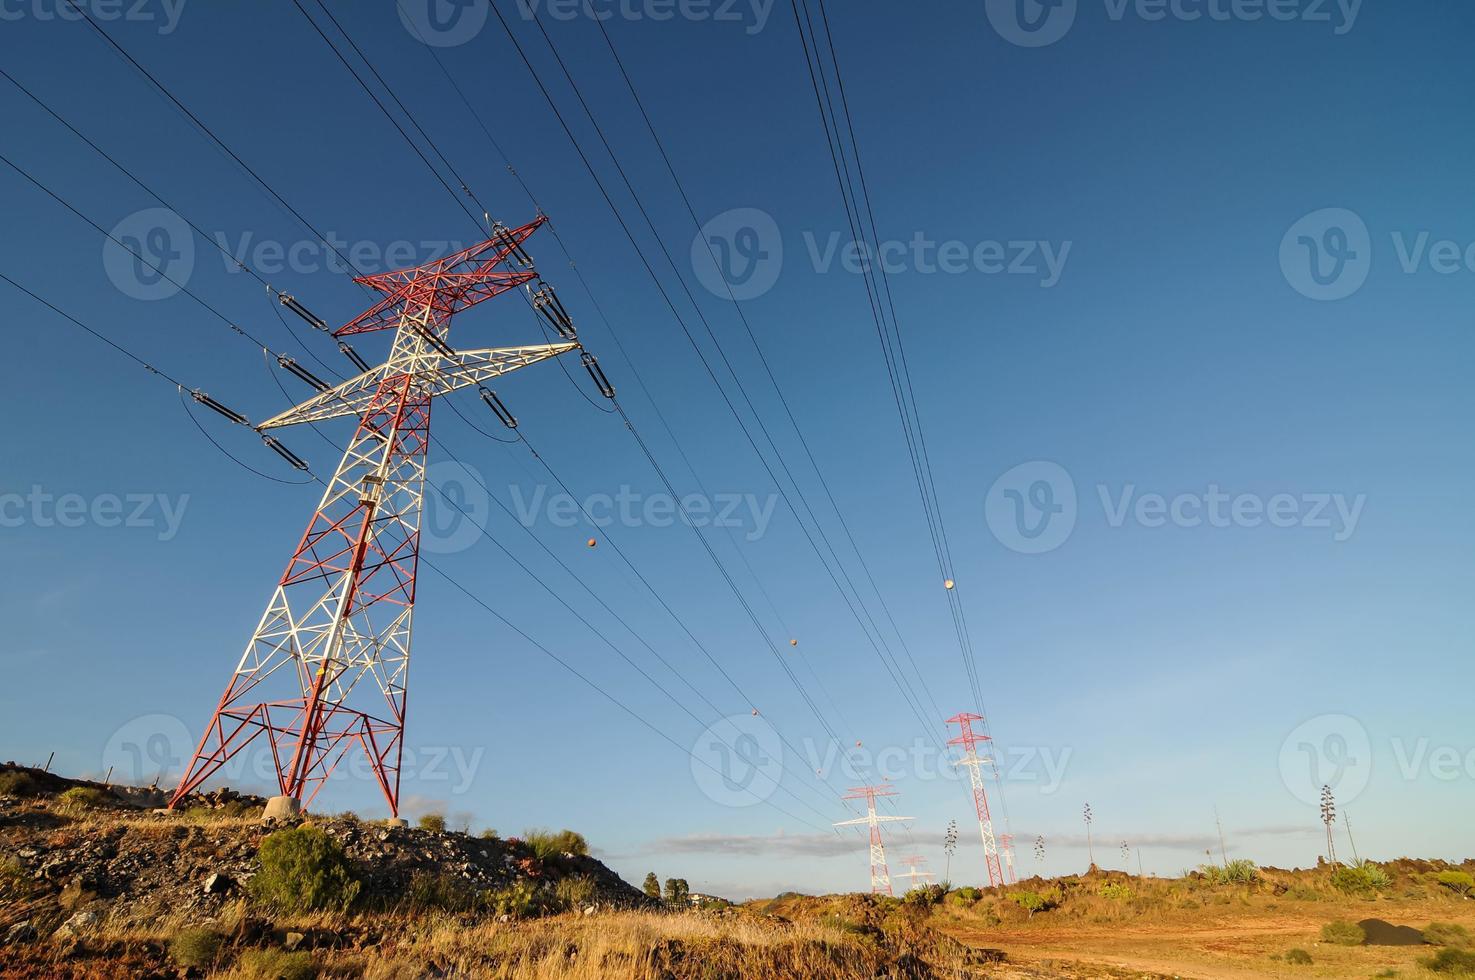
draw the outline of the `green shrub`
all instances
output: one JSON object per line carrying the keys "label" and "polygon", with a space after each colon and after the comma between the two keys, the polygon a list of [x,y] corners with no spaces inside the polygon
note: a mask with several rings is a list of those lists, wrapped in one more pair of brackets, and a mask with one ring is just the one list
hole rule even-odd
{"label": "green shrub", "polygon": [[361,887],[352,870],[341,846],[320,829],[310,826],[301,826],[271,833],[261,843],[259,853],[260,871],[249,880],[248,889],[253,899],[287,913],[321,910],[344,910],[352,904]]}
{"label": "green shrub", "polygon": [[834,913],[826,913],[820,917],[820,925],[850,934],[862,934],[867,931],[864,925],[856,921]]}
{"label": "green shrub", "polygon": [[0,859],[0,898],[7,898],[23,896],[31,890],[31,882],[25,871],[24,866],[17,860],[12,858]]}
{"label": "green shrub", "polygon": [[33,796],[38,792],[38,787],[31,775],[26,772],[12,770],[0,774],[0,795],[20,797]]}
{"label": "green shrub", "polygon": [[[1369,894],[1376,891],[1375,876],[1364,866],[1339,866],[1331,873],[1331,884],[1340,891],[1349,894]],[[1386,883],[1387,877],[1384,873],[1382,878]]]}
{"label": "green shrub", "polygon": [[1049,905],[1048,899],[1038,893],[1031,891],[1018,891],[1010,894],[1008,897],[1028,913],[1031,918],[1035,912],[1045,910]]}
{"label": "green shrub", "polygon": [[417,821],[417,825],[421,830],[440,833],[446,832],[446,820],[444,815],[432,813],[421,816]]}
{"label": "green shrub", "polygon": [[487,894],[487,903],[496,915],[506,914],[513,918],[525,918],[538,914],[542,907],[541,899],[536,888],[527,880],[519,880],[512,886]]}
{"label": "green shrub", "polygon": [[1475,975],[1475,952],[1451,947],[1440,948],[1434,956],[1420,959],[1419,964],[1431,972],[1462,976]]}
{"label": "green shrub", "polygon": [[314,980],[318,974],[318,968],[308,951],[289,952],[273,949],[254,949],[243,952],[237,963],[236,975],[253,980]]}
{"label": "green shrub", "polygon": [[1361,925],[1343,920],[1337,920],[1324,924],[1321,930],[1321,941],[1337,945],[1352,946],[1362,945],[1366,939],[1366,933]]}
{"label": "green shrub", "polygon": [[976,902],[983,896],[979,889],[968,886],[964,886],[953,891],[947,896],[950,903],[962,905],[970,905]]}
{"label": "green shrub", "polygon": [[482,840],[493,840],[498,839],[498,834],[496,830],[492,828],[484,828],[479,835]]}
{"label": "green shrub", "polygon": [[173,937],[169,944],[169,951],[173,960],[182,967],[191,968],[207,968],[214,964],[224,944],[224,938],[222,934],[210,928],[193,928],[182,931]]}
{"label": "green shrub", "polygon": [[554,904],[561,909],[577,909],[586,907],[593,903],[596,893],[596,888],[593,879],[583,876],[571,876],[559,880],[553,888]]}
{"label": "green shrub", "polygon": [[1471,945],[1472,938],[1470,932],[1463,926],[1451,923],[1431,922],[1423,931],[1424,942],[1431,945],[1464,947]]}
{"label": "green shrub", "polygon": [[412,909],[419,912],[434,910],[455,913],[474,911],[480,903],[479,895],[463,881],[455,876],[421,871],[414,874],[406,890],[405,899]]}
{"label": "green shrub", "polygon": [[1198,869],[1212,885],[1252,884],[1258,877],[1258,868],[1251,859],[1236,859],[1223,865],[1203,864]]}
{"label": "green shrub", "polygon": [[914,888],[906,892],[903,898],[905,904],[916,906],[928,906],[937,904],[941,902],[945,894],[943,886],[935,884]]}
{"label": "green shrub", "polygon": [[1296,965],[1311,965],[1313,961],[1309,953],[1303,949],[1297,948],[1293,948],[1288,950],[1284,957],[1285,962]]}
{"label": "green shrub", "polygon": [[523,841],[540,860],[547,860],[568,853],[578,856],[587,856],[589,851],[586,840],[582,835],[567,829],[556,832],[552,832],[544,829],[530,829],[524,833]]}
{"label": "green shrub", "polygon": [[1102,897],[1112,901],[1125,901],[1131,899],[1134,893],[1128,884],[1115,882],[1108,882],[1100,886],[1097,893]]}
{"label": "green shrub", "polygon": [[116,800],[111,794],[98,788],[77,786],[68,789],[58,796],[57,801],[59,808],[67,811],[76,812],[108,808]]}
{"label": "green shrub", "polygon": [[1438,873],[1437,882],[1441,885],[1467,898],[1471,890],[1475,888],[1475,879],[1469,872],[1454,870],[1449,870]]}

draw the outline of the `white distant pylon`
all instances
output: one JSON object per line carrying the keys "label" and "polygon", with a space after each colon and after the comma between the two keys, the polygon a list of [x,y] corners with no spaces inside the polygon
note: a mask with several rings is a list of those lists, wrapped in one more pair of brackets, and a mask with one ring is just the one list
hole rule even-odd
{"label": "white distant pylon", "polygon": [[836,822],[834,826],[855,826],[863,824],[869,826],[869,853],[871,888],[873,894],[893,895],[880,826],[884,822],[893,822],[914,819],[910,817],[877,814],[875,801],[878,796],[893,796],[897,794],[888,784],[877,786],[867,786],[851,788],[843,799],[867,800],[867,813],[865,817]]}
{"label": "white distant pylon", "polygon": [[909,871],[896,875],[896,877],[908,879],[909,883],[906,890],[909,891],[921,885],[931,884],[927,879],[935,878],[935,873],[920,869],[926,864],[926,859],[919,856],[908,856],[902,860],[908,865]]}

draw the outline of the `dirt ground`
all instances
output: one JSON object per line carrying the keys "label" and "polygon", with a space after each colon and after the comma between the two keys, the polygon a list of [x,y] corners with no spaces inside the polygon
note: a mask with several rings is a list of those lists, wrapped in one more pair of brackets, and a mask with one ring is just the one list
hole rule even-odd
{"label": "dirt ground", "polygon": [[[1046,914],[1025,923],[989,926],[961,917],[937,916],[932,925],[968,946],[1001,949],[1022,976],[1101,977],[1265,978],[1270,977],[1437,977],[1416,963],[1432,951],[1428,945],[1389,945],[1339,946],[1318,941],[1322,925],[1333,920],[1375,920],[1420,929],[1433,921],[1454,922],[1475,931],[1475,903],[1393,898],[1303,902],[1272,896],[1250,896],[1242,904],[1209,906],[1186,912],[1166,912],[1150,921],[1052,924]],[[1303,949],[1313,957],[1310,965],[1286,963],[1283,955],[1292,948]]]}

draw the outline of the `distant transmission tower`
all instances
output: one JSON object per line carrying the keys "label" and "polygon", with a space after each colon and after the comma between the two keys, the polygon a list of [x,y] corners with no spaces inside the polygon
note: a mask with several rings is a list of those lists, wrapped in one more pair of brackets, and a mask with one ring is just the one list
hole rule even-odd
{"label": "distant transmission tower", "polygon": [[1009,883],[1017,883],[1017,876],[1015,868],[1014,851],[1014,837],[1011,833],[998,835],[998,842],[1004,865],[1004,870]]}
{"label": "distant transmission tower", "polygon": [[871,889],[873,894],[893,895],[880,827],[881,823],[908,820],[914,818],[891,815],[878,815],[876,809],[876,798],[899,795],[888,783],[877,786],[863,786],[849,789],[843,799],[850,800],[865,800],[867,805],[867,816],[838,822],[834,826],[846,826],[867,825],[869,829],[869,854]]}
{"label": "distant transmission tower", "polygon": [[960,728],[960,735],[948,741],[948,745],[962,745],[965,757],[953,763],[968,768],[973,797],[983,844],[988,875],[991,887],[1002,885],[1004,880],[981,770],[982,765],[992,765],[992,759],[987,756],[980,757],[977,750],[978,744],[992,741],[988,736],[974,733],[971,722],[983,720],[981,715],[963,712],[946,719],[948,724],[957,724]]}
{"label": "distant transmission tower", "polygon": [[[548,219],[542,217],[513,230],[497,224],[490,239],[425,265],[356,279],[384,294],[378,303],[332,334],[338,337],[393,329],[394,339],[388,361],[370,369],[340,340],[340,346],[364,371],[335,387],[310,379],[320,393],[257,427],[261,430],[356,415],[359,424],[218,704],[169,806],[175,806],[235,755],[264,735],[280,794],[268,804],[268,816],[291,816],[309,803],[355,744],[364,751],[394,820],[398,818],[408,672],[432,399],[579,348],[568,316],[533,267],[521,244]],[[527,283],[538,311],[553,324],[566,342],[457,351],[447,341],[452,315]],[[501,415],[506,414],[495,394],[482,386],[482,397]],[[327,327],[283,298],[284,303],[322,329]],[[584,354],[592,374],[599,370]]]}
{"label": "distant transmission tower", "polygon": [[896,875],[897,878],[908,879],[907,890],[932,883],[927,879],[935,878],[935,873],[925,870],[926,858],[919,856],[908,856],[902,859],[908,867],[908,871]]}

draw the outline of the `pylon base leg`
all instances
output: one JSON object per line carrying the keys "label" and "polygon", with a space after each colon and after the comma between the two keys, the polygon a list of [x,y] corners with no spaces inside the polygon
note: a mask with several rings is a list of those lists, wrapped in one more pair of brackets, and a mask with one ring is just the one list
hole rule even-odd
{"label": "pylon base leg", "polygon": [[301,813],[301,803],[296,797],[281,795],[270,798],[267,802],[263,815],[263,823],[267,823],[292,820],[298,818]]}
{"label": "pylon base leg", "polygon": [[407,820],[399,817],[392,817],[385,820],[385,825],[390,828],[407,828],[409,825]]}

